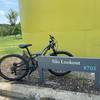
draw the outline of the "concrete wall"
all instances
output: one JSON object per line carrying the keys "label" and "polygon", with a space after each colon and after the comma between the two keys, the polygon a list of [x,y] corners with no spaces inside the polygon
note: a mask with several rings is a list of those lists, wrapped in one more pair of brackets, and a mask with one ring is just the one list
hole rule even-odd
{"label": "concrete wall", "polygon": [[34,50],[34,52],[38,50],[41,50],[48,42],[48,35],[50,32],[54,32],[54,34],[59,44],[59,49],[62,49],[70,51],[70,52],[76,56],[81,56],[96,57],[100,57],[100,0],[19,0],[20,8],[21,21],[22,25],[23,37],[25,41],[25,42],[32,43],[33,45],[32,50]]}

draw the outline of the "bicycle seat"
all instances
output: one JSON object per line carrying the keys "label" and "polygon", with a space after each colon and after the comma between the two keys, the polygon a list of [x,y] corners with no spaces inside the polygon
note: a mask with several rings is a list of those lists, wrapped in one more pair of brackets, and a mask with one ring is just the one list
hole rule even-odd
{"label": "bicycle seat", "polygon": [[19,48],[23,48],[21,49],[26,48],[33,45],[31,44],[21,44],[20,43]]}

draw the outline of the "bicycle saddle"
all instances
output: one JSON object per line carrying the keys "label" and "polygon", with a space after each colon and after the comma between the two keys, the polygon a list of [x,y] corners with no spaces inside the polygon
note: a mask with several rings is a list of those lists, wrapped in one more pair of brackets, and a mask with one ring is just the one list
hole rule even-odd
{"label": "bicycle saddle", "polygon": [[32,44],[21,44],[20,43],[19,48],[26,48],[30,46],[32,46]]}

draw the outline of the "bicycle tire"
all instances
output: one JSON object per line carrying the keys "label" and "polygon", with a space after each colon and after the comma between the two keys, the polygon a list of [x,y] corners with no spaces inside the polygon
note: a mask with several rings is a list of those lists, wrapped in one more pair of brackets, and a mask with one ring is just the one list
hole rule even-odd
{"label": "bicycle tire", "polygon": [[[70,73],[72,71],[62,72],[57,72],[51,69],[47,70],[52,74],[56,76],[63,76]],[[50,56],[57,56],[59,54],[63,54],[69,57],[73,57],[74,56],[70,53],[66,51],[56,51],[56,53],[51,53]]]}
{"label": "bicycle tire", "polygon": [[[18,81],[25,77],[28,73],[29,71],[29,65],[26,59],[20,55],[16,54],[12,54],[4,56],[0,59],[0,76],[5,79],[11,81]],[[1,67],[3,62],[3,61],[7,59],[8,58],[12,58],[10,57],[15,57],[17,61],[17,58],[23,62],[18,63],[21,64],[19,63],[25,64],[25,67],[24,65],[19,68],[22,68],[23,66],[26,68],[24,69],[20,69],[20,70],[24,70],[25,72],[21,75],[19,75],[13,78],[8,76],[9,75],[5,75],[6,73],[6,71],[4,75],[4,72],[3,72]],[[8,67],[9,63],[10,64],[10,60],[6,66]],[[5,67],[4,65],[3,69]],[[21,71],[19,72],[23,73]],[[14,62],[15,62],[15,61],[14,60]],[[14,64],[14,63],[13,62],[13,64]],[[17,64],[17,63],[16,62],[16,64]],[[8,71],[8,68],[7,69]]]}

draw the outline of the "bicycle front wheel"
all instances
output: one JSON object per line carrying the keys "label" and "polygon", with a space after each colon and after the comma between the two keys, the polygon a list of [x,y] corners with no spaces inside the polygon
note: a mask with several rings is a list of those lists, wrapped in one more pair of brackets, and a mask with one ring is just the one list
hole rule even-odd
{"label": "bicycle front wheel", "polygon": [[1,58],[0,61],[0,76],[7,80],[13,81],[17,81],[20,80],[28,74],[29,69],[29,65],[26,59],[20,55],[14,54],[10,55],[7,55]]}
{"label": "bicycle front wheel", "polygon": [[[55,70],[49,69],[49,72],[54,75],[57,76],[63,76],[70,73],[72,71],[67,70],[69,71],[59,70]],[[51,53],[50,56],[63,56],[68,57],[72,57],[74,56],[70,53],[66,51],[58,51],[55,53]]]}

